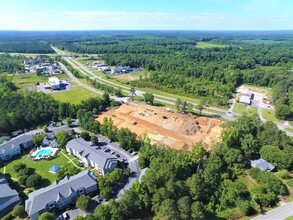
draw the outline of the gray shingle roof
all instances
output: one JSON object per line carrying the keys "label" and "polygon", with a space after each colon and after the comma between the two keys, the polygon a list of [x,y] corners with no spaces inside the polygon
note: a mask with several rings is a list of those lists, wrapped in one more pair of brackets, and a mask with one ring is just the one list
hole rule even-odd
{"label": "gray shingle roof", "polygon": [[31,135],[23,134],[24,135],[20,135],[0,145],[0,154],[5,152],[5,151],[13,149],[14,147],[19,145],[25,142],[31,141],[32,140],[32,136]]}
{"label": "gray shingle roof", "polygon": [[117,158],[107,153],[100,149],[97,149],[97,146],[91,146],[90,143],[81,138],[77,138],[79,139],[74,139],[68,142],[66,146],[66,148],[70,148],[78,152],[81,156],[86,158],[92,161],[98,165],[100,169],[110,169],[112,163],[117,163]]}
{"label": "gray shingle roof", "polygon": [[72,192],[84,187],[84,188],[88,188],[92,186],[97,185],[96,178],[93,172],[89,170],[85,170],[76,175],[72,176],[67,176],[63,179],[59,181],[56,181],[48,187],[42,188],[33,192],[28,195],[28,199],[25,202],[25,209],[30,216],[45,208],[47,204],[53,201],[57,202],[59,198],[64,197],[69,197]]}
{"label": "gray shingle roof", "polygon": [[249,161],[251,162],[251,165],[253,165],[257,167],[261,170],[268,170],[270,171],[274,169],[275,168],[272,164],[265,160],[261,158],[257,160],[253,160]]}
{"label": "gray shingle roof", "polygon": [[10,188],[10,187],[7,181],[4,176],[0,174],[0,204],[3,204],[10,199],[16,196],[18,196],[18,192],[15,190]]}

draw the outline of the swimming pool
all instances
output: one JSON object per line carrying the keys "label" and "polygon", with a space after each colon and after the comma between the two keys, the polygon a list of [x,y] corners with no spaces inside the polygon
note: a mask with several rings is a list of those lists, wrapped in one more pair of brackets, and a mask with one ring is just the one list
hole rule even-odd
{"label": "swimming pool", "polygon": [[44,155],[51,155],[53,151],[52,149],[43,149],[39,151],[38,151],[35,156],[36,157],[40,157]]}

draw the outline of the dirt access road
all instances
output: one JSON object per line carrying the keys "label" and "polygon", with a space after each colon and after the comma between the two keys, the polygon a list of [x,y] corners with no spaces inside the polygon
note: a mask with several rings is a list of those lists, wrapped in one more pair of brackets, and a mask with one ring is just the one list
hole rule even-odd
{"label": "dirt access road", "polygon": [[174,112],[173,110],[160,107],[151,106],[137,102],[129,102],[119,107],[113,108],[99,116],[97,120],[102,123],[104,117],[112,118],[115,126],[119,128],[124,127],[128,128],[139,136],[147,135],[151,139],[152,143],[166,145],[179,150],[190,150],[192,145],[199,142],[203,142],[207,148],[211,145],[213,141],[217,141],[220,135],[221,129],[221,121],[216,119],[205,117],[196,117],[192,115],[185,114]]}

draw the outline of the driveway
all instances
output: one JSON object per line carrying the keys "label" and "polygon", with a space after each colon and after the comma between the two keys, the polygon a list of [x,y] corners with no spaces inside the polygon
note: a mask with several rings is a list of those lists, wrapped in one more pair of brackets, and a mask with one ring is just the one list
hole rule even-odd
{"label": "driveway", "polygon": [[275,209],[260,215],[252,219],[253,220],[282,220],[290,216],[293,216],[293,202],[289,202],[291,203],[286,203]]}

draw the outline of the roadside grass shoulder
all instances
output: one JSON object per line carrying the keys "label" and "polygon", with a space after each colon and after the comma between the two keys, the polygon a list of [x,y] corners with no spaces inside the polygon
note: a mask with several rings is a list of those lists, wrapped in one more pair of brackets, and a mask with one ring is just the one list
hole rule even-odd
{"label": "roadside grass shoulder", "polygon": [[285,130],[289,132],[293,132],[293,128],[285,128]]}
{"label": "roadside grass shoulder", "polygon": [[268,121],[271,121],[277,123],[284,123],[284,122],[280,120],[275,117],[275,112],[274,110],[264,109],[262,111],[262,117]]}
{"label": "roadside grass shoulder", "polygon": [[284,219],[285,220],[293,220],[293,216],[290,216]]}

